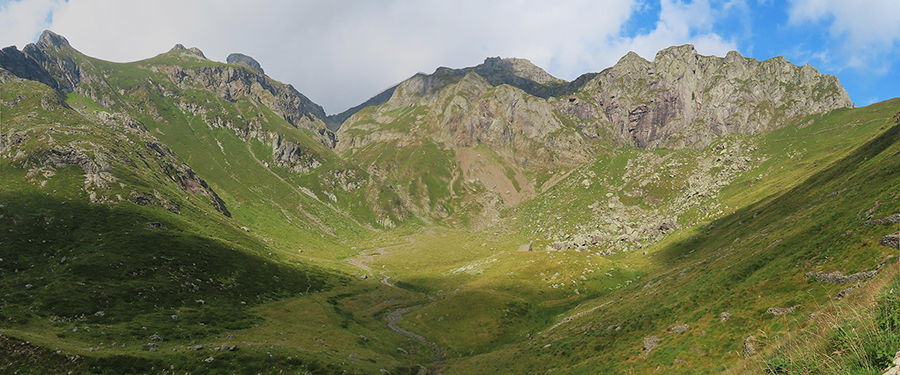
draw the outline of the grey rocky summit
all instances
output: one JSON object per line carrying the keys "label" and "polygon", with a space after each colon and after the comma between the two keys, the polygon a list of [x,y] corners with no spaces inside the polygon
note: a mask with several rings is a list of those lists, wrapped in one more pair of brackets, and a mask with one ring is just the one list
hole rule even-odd
{"label": "grey rocky summit", "polygon": [[249,56],[239,53],[231,53],[226,59],[226,63],[236,65],[243,66],[258,72],[261,74],[265,74],[259,63],[253,58]]}
{"label": "grey rocky summit", "polygon": [[836,77],[822,74],[809,65],[795,66],[781,56],[763,61],[743,57],[735,51],[729,52],[725,58],[699,55],[691,44],[666,48],[659,52],[651,63],[632,52],[620,59],[618,63],[586,82],[578,91],[591,95],[591,100],[584,102],[578,117],[583,120],[594,120],[600,128],[612,128],[616,137],[623,143],[629,143],[645,149],[690,147],[703,148],[718,136],[730,133],[755,134],[776,129],[808,114],[826,112],[838,108],[854,106]]}
{"label": "grey rocky summit", "polygon": [[209,60],[200,49],[196,47],[186,48],[181,44],[177,44],[168,52],[179,52],[183,55],[194,56],[202,59]]}

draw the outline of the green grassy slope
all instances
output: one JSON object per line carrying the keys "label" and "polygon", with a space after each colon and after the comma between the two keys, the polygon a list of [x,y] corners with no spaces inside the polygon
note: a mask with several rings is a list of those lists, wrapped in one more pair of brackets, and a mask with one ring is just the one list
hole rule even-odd
{"label": "green grassy slope", "polygon": [[[399,373],[417,370],[413,363],[424,363],[431,354],[425,346],[390,332],[380,320],[387,312],[418,300],[419,296],[372,281],[356,281],[340,270],[350,266],[320,261],[323,254],[333,261],[341,255],[319,244],[335,244],[337,235],[351,234],[361,226],[341,215],[327,216],[337,210],[303,194],[290,194],[290,185],[268,170],[230,169],[244,180],[205,185],[176,154],[148,132],[158,128],[144,126],[126,116],[109,117],[93,100],[73,93],[64,98],[46,86],[5,76],[2,82],[3,135],[14,141],[0,160],[0,312],[0,372],[36,373],[152,373],[175,368],[192,373],[277,373],[288,370],[316,373],[374,372],[383,367]],[[283,212],[268,213],[281,202],[306,205],[316,213],[292,223]],[[334,231],[327,240],[317,228],[308,228],[320,218],[325,224],[350,222],[350,230]],[[373,305],[344,307],[343,298],[370,295],[388,302]],[[248,233],[240,227],[252,225],[253,210],[268,212]],[[234,141],[230,132],[220,140],[238,143],[225,150],[247,150],[246,144]],[[222,170],[198,169],[197,174],[213,176]],[[249,182],[272,183],[272,190],[260,189]],[[237,200],[243,194],[259,201],[256,205]],[[211,199],[216,191],[222,191],[222,202]],[[246,155],[224,162],[246,162]],[[153,334],[162,337],[161,343],[151,340]],[[188,143],[209,138],[186,138]],[[267,229],[265,219],[277,224]],[[192,166],[199,163],[188,153]],[[284,193],[272,198],[271,191]]]}
{"label": "green grassy slope", "polygon": [[[839,111],[813,119],[807,126],[786,128],[771,134],[751,137],[731,136],[703,151],[660,151],[618,150],[619,155],[586,167],[596,173],[595,183],[585,188],[578,169],[536,200],[524,204],[507,219],[523,226],[506,234],[503,224],[477,233],[438,228],[425,232],[401,231],[361,245],[361,255],[378,275],[385,275],[412,290],[424,291],[437,299],[400,323],[442,345],[447,351],[448,373],[541,373],[554,369],[562,373],[595,373],[646,372],[661,366],[674,373],[716,373],[728,368],[764,361],[783,339],[810,325],[805,318],[842,302],[836,295],[855,284],[833,284],[809,281],[805,273],[841,271],[846,274],[874,270],[883,263],[896,266],[896,252],[880,245],[881,236],[897,229],[886,226],[861,226],[864,222],[897,212],[897,118],[900,102],[894,100],[864,108]],[[574,218],[561,214],[606,196],[602,180],[620,185],[630,160],[664,156],[680,161],[688,171],[694,158],[722,154],[722,143],[742,143],[756,163],[704,204],[718,204],[722,212],[691,218],[698,224],[685,226],[640,250],[599,257],[591,251],[545,251],[528,231],[553,225],[567,229],[556,214],[577,225],[592,217]],[[666,200],[683,190],[655,182],[642,187]],[[750,335],[756,336],[759,355],[743,360],[743,342]],[[644,359],[643,339],[656,336],[659,345]],[[765,312],[770,308],[796,308],[793,313],[776,317]],[[885,271],[871,285],[881,285],[896,274]],[[524,242],[531,242],[536,252],[516,251]],[[639,198],[622,204],[651,208]],[[688,330],[680,334],[669,329],[687,323]],[[723,311],[731,315],[721,323]]]}
{"label": "green grassy slope", "polygon": [[[798,123],[767,134],[722,136],[704,150],[643,150],[592,140],[597,157],[579,166],[526,172],[484,144],[452,148],[424,136],[428,126],[422,107],[399,108],[387,124],[375,119],[346,130],[362,137],[388,131],[402,135],[337,154],[325,146],[313,123],[291,124],[258,85],[237,90],[226,65],[170,53],[125,65],[69,54],[85,68],[85,91],[63,95],[37,83],[2,76],[4,131],[14,143],[0,164],[0,371],[99,373],[269,373],[294,372],[419,373],[419,364],[452,373],[709,373],[798,368],[786,346],[832,323],[815,319],[846,307],[865,311],[847,324],[880,328],[866,338],[835,335],[807,345],[840,372],[876,372],[893,344],[879,334],[894,332],[891,297],[881,297],[878,308],[865,307],[896,277],[897,253],[879,243],[895,226],[863,224],[898,212],[900,156],[900,99],[805,118]],[[858,272],[880,270],[845,299],[836,296],[856,284],[834,284],[805,276],[810,272]],[[421,335],[447,353],[438,361],[427,344],[389,330],[385,320],[392,311],[410,306],[397,326]],[[531,188],[538,197],[516,205],[502,201],[515,195],[487,188],[500,181],[518,192]],[[832,358],[829,347],[849,347],[859,341],[860,355]],[[752,343],[756,352],[745,359],[745,343]],[[558,135],[576,131],[577,125],[567,125]],[[149,346],[153,333],[165,339]]]}
{"label": "green grassy slope", "polygon": [[[823,124],[843,123],[843,132],[852,132],[858,122],[873,121],[877,137],[845,153],[852,143],[829,148],[837,159],[802,181],[700,228],[688,229],[649,249],[649,255],[630,253],[613,256],[608,260],[634,264],[645,262],[639,279],[605,296],[586,301],[564,315],[586,312],[554,329],[539,327],[534,339],[461,361],[448,373],[471,373],[476,370],[500,373],[543,373],[552,369],[566,373],[641,373],[660,368],[669,373],[715,373],[742,363],[745,338],[756,335],[756,348],[763,351],[779,337],[815,323],[809,315],[840,301],[836,294],[853,285],[828,284],[803,277],[807,272],[840,271],[849,274],[877,269],[881,264],[896,269],[897,252],[879,244],[882,236],[897,229],[889,226],[864,226],[865,221],[896,213],[900,195],[896,182],[900,180],[900,127],[894,114],[900,109],[896,100],[866,108],[829,115]],[[644,349],[644,338],[655,337],[659,343],[648,355]],[[796,308],[790,313],[776,317],[768,308]],[[878,277],[897,277],[895,270]],[[686,323],[686,332],[673,328]],[[728,312],[730,317],[722,322],[721,313]]]}
{"label": "green grassy slope", "polygon": [[[125,110],[134,114],[156,136],[193,167],[215,188],[225,194],[225,199],[232,202],[235,218],[245,226],[270,238],[279,238],[288,242],[279,244],[286,248],[297,248],[302,244],[315,248],[334,245],[337,236],[353,238],[361,233],[359,224],[345,213],[352,212],[366,220],[365,209],[352,204],[361,201],[359,192],[342,190],[329,183],[337,172],[348,177],[350,181],[357,183],[366,176],[334,156],[331,151],[319,143],[311,131],[294,127],[264,104],[243,96],[226,100],[211,88],[197,84],[190,86],[180,85],[164,72],[170,69],[193,69],[202,73],[204,67],[222,68],[224,64],[198,60],[189,63],[164,54],[155,58],[128,64],[109,64],[102,71],[111,77],[111,85],[125,89],[120,97],[123,103],[132,103]],[[302,173],[291,173],[289,166],[277,165],[272,149],[277,134],[277,142],[294,142],[305,158],[320,165]],[[292,240],[299,231],[309,233],[300,241]],[[329,193],[333,194],[337,202],[329,202]],[[305,194],[299,187],[305,187],[309,193]],[[254,137],[255,132],[268,135]]]}

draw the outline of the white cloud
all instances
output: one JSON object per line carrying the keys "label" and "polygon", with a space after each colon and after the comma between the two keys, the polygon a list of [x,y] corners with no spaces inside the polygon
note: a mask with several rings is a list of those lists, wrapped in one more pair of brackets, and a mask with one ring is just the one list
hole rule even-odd
{"label": "white cloud", "polygon": [[464,67],[478,64],[487,56],[523,57],[566,78],[572,78],[590,69],[602,69],[596,61],[608,62],[607,51],[597,48],[600,42],[616,36],[632,12],[633,1],[607,0],[602,1],[574,0],[551,2],[532,0],[507,0],[486,2],[477,0],[447,1],[296,1],[262,0],[253,2],[164,0],[141,2],[109,0],[71,0],[54,11],[52,29],[68,38],[74,47],[91,56],[116,61],[132,61],[153,56],[169,49],[176,43],[199,47],[211,59],[222,61],[230,52],[242,52],[256,58],[270,76],[293,85],[332,112],[352,106],[419,71],[431,72],[438,66]]}
{"label": "white cloud", "polygon": [[729,51],[738,49],[734,40],[725,40],[719,35],[712,31],[714,21],[723,13],[728,11],[733,7],[733,3],[728,3],[720,10],[712,9],[708,0],[696,0],[689,4],[676,0],[662,0],[660,16],[655,29],[646,34],[638,35],[631,38],[622,37],[613,45],[618,51],[620,56],[629,50],[636,52],[645,59],[652,60],[658,51],[672,45],[693,44],[700,54],[723,56]]}
{"label": "white cloud", "polygon": [[[252,55],[273,78],[291,84],[332,113],[353,106],[417,72],[431,72],[438,66],[463,67],[479,64],[486,56],[524,57],[561,78],[572,79],[585,72],[601,70],[613,64],[630,49],[650,59],[660,49],[676,44],[693,43],[701,53],[722,55],[736,46],[713,32],[710,26],[718,15],[707,0],[696,0],[689,5],[677,0],[663,0],[659,22],[651,32],[633,37],[622,35],[622,27],[641,5],[635,0],[566,0],[549,2],[540,0],[372,1],[363,0],[319,1],[259,0],[252,2],[233,0],[166,0],[144,1],[100,0],[30,0],[10,3],[9,10],[0,10],[0,21],[17,14],[23,25],[12,27],[0,22],[0,37],[16,31],[15,43],[31,42],[42,28],[49,28],[69,39],[73,46],[88,55],[112,61],[136,61],[164,52],[177,43],[201,48],[209,58],[222,62],[231,51]],[[45,23],[47,12],[53,12],[52,23]],[[30,9],[30,16],[12,8]]]}
{"label": "white cloud", "polygon": [[32,0],[34,1],[10,2],[0,5],[0,43],[0,47],[5,47],[11,45],[16,45],[20,50],[27,44],[32,42],[39,33],[50,25],[48,18],[53,11],[61,6],[63,2],[62,0]]}
{"label": "white cloud", "polygon": [[882,73],[888,70],[892,61],[898,59],[896,53],[900,37],[900,2],[893,0],[872,0],[861,2],[838,0],[792,0],[789,12],[789,23],[796,26],[808,23],[827,23],[829,36],[838,44],[844,58],[840,60],[845,67],[873,69]]}

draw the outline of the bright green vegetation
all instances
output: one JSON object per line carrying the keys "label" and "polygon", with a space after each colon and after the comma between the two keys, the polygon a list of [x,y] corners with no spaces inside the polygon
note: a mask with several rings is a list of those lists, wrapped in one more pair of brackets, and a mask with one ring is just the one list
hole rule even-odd
{"label": "bright green vegetation", "polygon": [[781,347],[764,362],[763,367],[766,373],[775,374],[814,373],[881,374],[883,369],[891,366],[895,355],[893,348],[900,346],[900,301],[896,293],[900,285],[895,274],[893,282],[883,288],[893,292],[878,292],[872,297],[876,300],[873,309],[863,306],[842,307],[822,314],[822,322],[807,330],[798,338]]}
{"label": "bright green vegetation", "polygon": [[[96,109],[94,101],[73,93],[65,103],[45,86],[30,82],[4,82],[2,101],[19,98],[15,106],[3,106],[4,134],[11,130],[23,157],[0,160],[0,232],[0,294],[0,332],[3,336],[3,372],[16,370],[34,373],[153,373],[172,368],[193,373],[279,373],[284,370],[317,373],[339,373],[346,369],[371,373],[386,367],[397,373],[415,372],[412,364],[428,360],[428,348],[389,331],[381,321],[386,312],[420,300],[420,296],[371,281],[355,281],[345,264],[332,262],[350,249],[339,244],[367,231],[336,209],[295,191],[274,172],[264,168],[249,156],[248,145],[227,132],[219,132],[220,149],[212,131],[204,126],[202,138],[177,131],[192,128],[190,123],[170,121],[184,126],[159,129],[180,136],[169,146],[183,154],[223,197],[231,218],[217,211],[196,181],[187,180],[179,159],[153,148],[157,141],[140,128],[112,127],[90,114],[82,115],[69,107]],[[112,178],[94,180],[86,187],[82,156],[107,163]],[[385,302],[347,310],[342,306],[347,295],[380,297]],[[25,340],[38,347],[23,351],[16,339]],[[209,150],[234,153],[212,159],[205,151]],[[198,159],[229,166],[207,169]],[[332,225],[335,229],[325,238],[322,227]],[[310,215],[287,210],[302,206]],[[150,341],[153,334],[163,337],[162,343]],[[190,350],[194,345],[206,345],[205,351]],[[197,153],[184,152],[180,147],[193,148]],[[404,347],[412,358],[396,351]]]}
{"label": "bright green vegetation", "polygon": [[[175,66],[194,72],[222,67],[214,62],[165,54],[138,63],[116,64],[74,55],[89,73],[108,79],[92,83],[93,94],[61,95],[38,83],[10,80],[2,83],[3,128],[16,143],[0,164],[0,373],[241,373],[418,373],[422,367],[448,374],[643,373],[874,373],[884,368],[898,348],[897,252],[880,244],[896,226],[862,224],[897,213],[900,202],[900,100],[812,116],[768,134],[722,136],[707,148],[647,151],[599,140],[589,145],[595,157],[577,167],[524,171],[506,156],[484,144],[455,148],[418,136],[432,125],[420,122],[429,110],[416,106],[395,110],[392,123],[363,122],[357,136],[396,132],[402,137],[337,153],[323,145],[313,126],[292,126],[264,97],[226,96],[205,85],[176,83],[167,72]],[[846,275],[879,269],[846,298],[835,297],[854,284],[830,284],[806,273],[841,271]],[[552,251],[548,246],[612,226],[618,240]],[[436,360],[429,344],[392,331],[385,320],[401,308],[409,308],[396,325],[445,350],[444,360]],[[678,225],[645,237],[626,237],[668,220]],[[531,188],[534,193],[517,204],[502,201]],[[509,183],[510,191],[492,191],[489,183]],[[755,353],[745,358],[745,342],[753,343]],[[566,133],[578,126],[565,118]]]}

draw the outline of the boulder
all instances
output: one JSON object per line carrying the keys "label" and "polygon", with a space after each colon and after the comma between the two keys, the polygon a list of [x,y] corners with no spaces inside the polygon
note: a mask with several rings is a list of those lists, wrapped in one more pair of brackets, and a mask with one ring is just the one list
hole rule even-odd
{"label": "boulder", "polygon": [[655,336],[644,337],[643,342],[644,358],[646,358],[653,349],[658,346],[659,338],[656,336]]}
{"label": "boulder", "polygon": [[776,307],[772,307],[768,309],[767,309],[766,313],[770,313],[777,317],[778,316],[786,314],[792,313],[795,311],[796,307],[797,306],[793,307],[786,308]]}
{"label": "boulder", "polygon": [[894,233],[886,235],[881,239],[881,244],[888,247],[895,249],[900,249],[900,231]]}
{"label": "boulder", "polygon": [[745,359],[756,354],[756,344],[755,346],[756,341],[755,337],[752,335],[747,337],[744,341],[743,348],[743,352]]}
{"label": "boulder", "polygon": [[677,325],[670,328],[669,331],[673,333],[682,333],[688,330],[690,325],[686,324],[680,324],[682,325]]}

